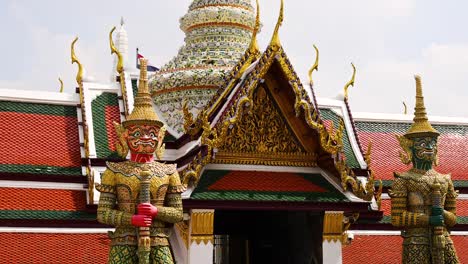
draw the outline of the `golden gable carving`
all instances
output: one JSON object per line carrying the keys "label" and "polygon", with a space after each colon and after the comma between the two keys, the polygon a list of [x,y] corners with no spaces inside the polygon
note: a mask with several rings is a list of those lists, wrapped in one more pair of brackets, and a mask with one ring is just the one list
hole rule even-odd
{"label": "golden gable carving", "polygon": [[264,165],[307,166],[316,166],[316,158],[314,154],[306,153],[303,147],[295,140],[295,136],[285,123],[281,114],[270,97],[262,86],[259,86],[252,99],[252,105],[246,106],[248,110],[243,112],[239,119],[227,133],[224,141],[221,145],[214,161],[216,163],[234,163]]}

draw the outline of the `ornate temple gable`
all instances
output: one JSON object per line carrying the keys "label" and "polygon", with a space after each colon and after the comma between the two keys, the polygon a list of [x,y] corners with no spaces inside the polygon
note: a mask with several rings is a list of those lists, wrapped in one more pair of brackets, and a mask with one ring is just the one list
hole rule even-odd
{"label": "ornate temple gable", "polygon": [[[290,139],[296,142],[295,146],[300,146],[302,152],[297,152],[295,158],[290,158],[289,166],[322,166],[336,172],[331,153],[337,153],[341,147],[340,129],[335,133],[329,133],[321,121],[281,46],[269,45],[239,83],[234,87],[232,92],[219,99],[222,104],[219,111],[213,111],[210,116],[208,111],[202,112],[192,124],[198,124],[202,130],[200,134],[194,132],[194,136],[201,134],[202,144],[208,146],[208,151],[197,155],[182,172],[183,181],[187,186],[190,182],[197,183],[204,166],[211,162],[221,162],[221,158],[226,162],[222,148],[227,136],[236,123],[241,122],[243,113],[252,113],[254,108],[260,103],[259,108],[264,102],[254,102],[259,89],[263,89],[275,106],[282,119],[282,125],[288,127],[289,135],[295,135]],[[245,164],[252,164],[256,160],[261,160],[258,155],[263,156],[263,162],[273,165],[286,165],[283,158],[283,163],[275,163],[264,158],[273,158],[258,151],[255,156],[247,158],[239,151],[236,156],[243,157]],[[220,149],[215,153],[217,158],[213,159],[213,149]],[[235,157],[232,151],[229,159],[233,160]],[[318,159],[322,165],[317,164]]]}
{"label": "ornate temple gable", "polygon": [[326,153],[327,155],[337,153],[341,147],[341,132],[340,128],[336,133],[329,133],[325,126],[318,116],[306,92],[302,86],[286,55],[281,47],[270,45],[260,58],[251,72],[249,72],[241,84],[234,91],[231,100],[225,103],[224,111],[214,118],[217,122],[214,126],[216,130],[221,132],[228,127],[232,128],[234,124],[240,120],[244,113],[250,113],[257,103],[263,104],[263,102],[255,102],[255,97],[259,88],[262,87],[276,104],[283,118],[304,148],[307,153]]}
{"label": "ornate temple gable", "polygon": [[308,166],[316,166],[316,157],[315,153],[308,153],[298,140],[291,130],[274,101],[263,86],[261,84],[253,96],[251,108],[238,116],[238,120],[227,133],[217,152],[216,157],[213,162],[218,163],[234,163],[264,165],[285,165]]}

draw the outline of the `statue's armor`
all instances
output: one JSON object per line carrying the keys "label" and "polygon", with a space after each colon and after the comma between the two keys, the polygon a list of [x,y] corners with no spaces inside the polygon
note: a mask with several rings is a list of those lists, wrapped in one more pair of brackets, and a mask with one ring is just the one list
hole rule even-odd
{"label": "statue's armor", "polygon": [[433,227],[428,224],[427,216],[431,216],[432,198],[432,187],[436,178],[440,184],[441,200],[441,204],[444,209],[444,225],[445,247],[444,253],[445,259],[445,263],[458,263],[455,253],[453,243],[446,228],[451,227],[456,224],[455,203],[457,194],[454,189],[453,184],[449,175],[440,174],[434,170],[430,170],[421,175],[416,169],[399,174],[395,173],[395,179],[389,193],[392,199],[392,224],[397,227],[402,227],[403,247],[403,263],[431,263],[431,243]]}
{"label": "statue's armor", "polygon": [[101,184],[97,184],[97,188],[101,193],[99,204],[97,217],[99,222],[111,225],[116,226],[115,232],[110,234],[112,241],[110,246],[128,245],[133,246],[137,246],[138,242],[138,227],[131,225],[131,219],[132,215],[137,213],[136,208],[139,203],[140,181],[140,175],[143,166],[151,171],[150,188],[151,203],[158,208],[158,214],[154,219],[150,228],[151,246],[169,246],[168,238],[172,224],[181,221],[183,217],[181,194],[184,188],[181,184],[175,165],[170,165],[157,162],[146,164],[137,163],[132,161],[126,161],[118,163],[107,163],[107,170],[102,174]]}

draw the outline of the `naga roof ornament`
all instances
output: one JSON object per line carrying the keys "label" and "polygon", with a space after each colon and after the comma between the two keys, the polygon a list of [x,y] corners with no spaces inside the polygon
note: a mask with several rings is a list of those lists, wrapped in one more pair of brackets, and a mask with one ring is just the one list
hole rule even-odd
{"label": "naga roof ornament", "polygon": [[279,29],[281,26],[283,22],[284,16],[284,2],[285,1],[281,0],[280,11],[278,19],[274,30],[270,44],[272,46],[278,47],[278,49],[281,45],[279,37]]}
{"label": "naga roof ornament", "polygon": [[421,77],[415,74],[416,88],[416,100],[415,111],[413,121],[413,123],[409,129],[404,136],[408,138],[412,138],[426,135],[438,137],[440,133],[432,127],[428,120],[424,103],[424,99],[422,91]]}
{"label": "naga roof ornament", "polygon": [[313,44],[313,48],[315,49],[316,53],[316,58],[314,63],[313,66],[309,69],[308,73],[308,77],[310,85],[313,86],[314,82],[312,77],[313,71],[318,71],[319,61],[319,51],[315,44],[314,46]]}
{"label": "naga roof ornament", "polygon": [[63,93],[64,85],[62,79],[59,77],[58,79],[60,83],[60,87],[59,92],[62,93]]}
{"label": "naga roof ornament", "polygon": [[75,63],[77,63],[78,67],[78,71],[76,76],[76,80],[79,85],[82,84],[84,71],[83,67],[81,63],[78,59],[75,53],[75,44],[78,40],[78,37],[77,37],[72,41],[71,48],[71,60],[72,64]]}
{"label": "naga roof ornament", "polygon": [[[255,12],[250,0],[194,0],[191,4],[187,13],[180,20],[180,27],[185,33],[185,43],[180,49],[177,55],[163,66],[150,80],[150,88],[153,99],[163,120],[180,136],[183,132],[183,103],[186,99],[188,108],[195,118],[199,112],[212,98],[230,76],[231,71],[244,54],[251,44],[252,34],[256,27]],[[258,46],[254,43],[250,48],[254,48]]]}
{"label": "naga roof ornament", "polygon": [[351,65],[353,69],[353,73],[351,79],[345,84],[344,89],[344,99],[347,100],[348,98],[348,92],[349,86],[353,86],[354,87],[355,78],[356,72],[356,68],[354,64],[352,62]]}

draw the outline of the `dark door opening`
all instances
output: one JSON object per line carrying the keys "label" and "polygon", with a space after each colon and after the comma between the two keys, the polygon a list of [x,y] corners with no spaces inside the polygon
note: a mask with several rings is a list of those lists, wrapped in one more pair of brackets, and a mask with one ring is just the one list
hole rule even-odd
{"label": "dark door opening", "polygon": [[272,263],[309,264],[322,263],[322,242],[323,214],[304,212],[272,211],[225,211],[215,210],[214,230],[217,240],[220,244],[215,245],[215,255],[219,255],[215,260],[215,264],[243,264]]}

